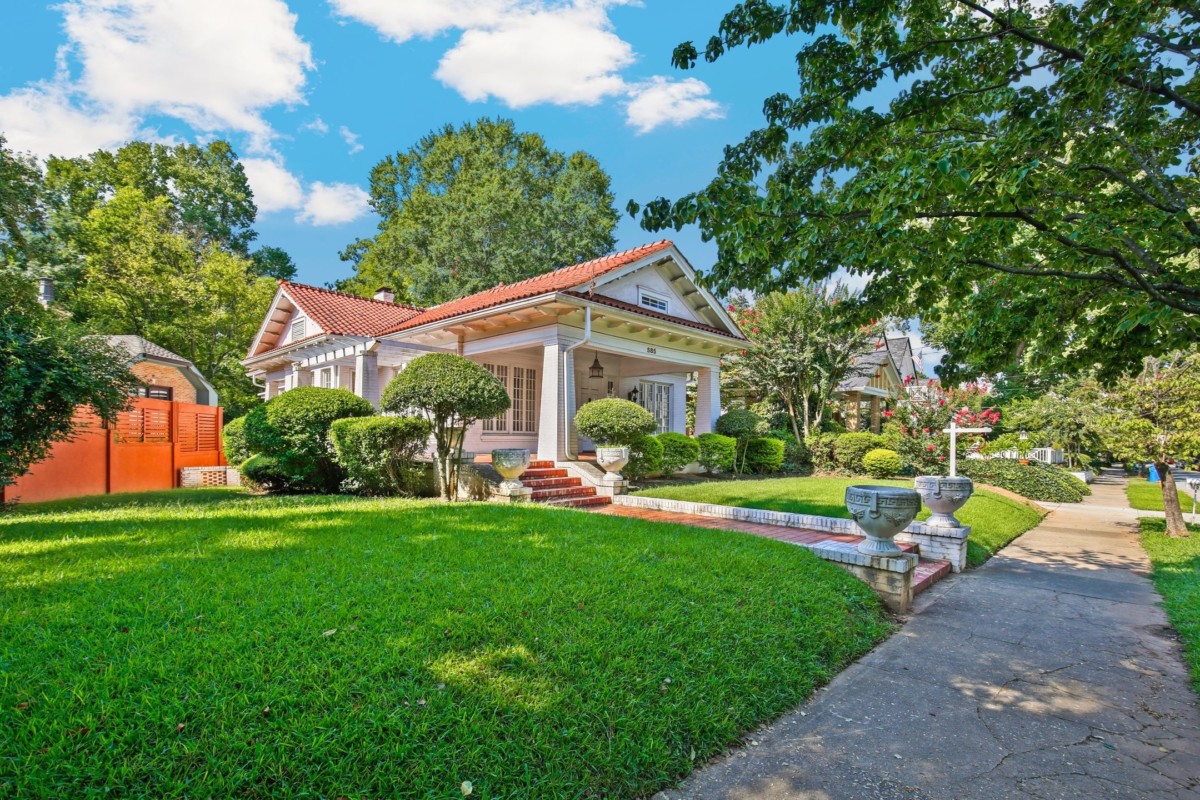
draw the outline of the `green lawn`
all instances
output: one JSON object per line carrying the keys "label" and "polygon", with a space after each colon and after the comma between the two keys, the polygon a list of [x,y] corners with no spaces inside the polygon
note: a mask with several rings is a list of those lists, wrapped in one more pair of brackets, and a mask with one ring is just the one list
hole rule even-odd
{"label": "green lawn", "polygon": [[0,797],[452,797],[470,780],[474,798],[576,798],[649,796],[735,742],[740,735],[791,708],[893,629],[877,598],[863,583],[798,547],[756,537],[545,508],[331,497],[265,498],[219,490],[181,491],[30,506],[0,516]]}
{"label": "green lawn", "polygon": [[[1131,507],[1138,510],[1163,511],[1163,499],[1161,485],[1157,483],[1150,483],[1143,479],[1132,477],[1128,480],[1126,492]],[[1190,492],[1177,487],[1181,506],[1186,514],[1190,513],[1192,506],[1192,496]]]}
{"label": "green lawn", "polygon": [[1165,535],[1165,522],[1160,519],[1141,519],[1142,543],[1153,565],[1152,579],[1164,599],[1164,607],[1172,624],[1182,637],[1193,680],[1193,687],[1200,693],[1200,526],[1189,526],[1191,536],[1184,538],[1172,538]]}
{"label": "green lawn", "polygon": [[[844,505],[844,491],[850,485],[866,483],[912,487],[912,480],[878,480],[867,478],[803,478],[753,479],[732,481],[704,482],[650,488],[636,493],[653,497],[844,518],[851,518]],[[968,564],[977,566],[1010,541],[1039,523],[1043,514],[1021,503],[986,491],[977,491],[956,516],[963,524],[973,527],[968,543]],[[926,519],[930,512],[923,508],[917,519]]]}

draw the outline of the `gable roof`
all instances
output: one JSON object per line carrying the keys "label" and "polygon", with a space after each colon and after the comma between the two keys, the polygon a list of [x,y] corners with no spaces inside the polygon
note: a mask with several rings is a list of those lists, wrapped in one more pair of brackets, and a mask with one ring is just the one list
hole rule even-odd
{"label": "gable roof", "polygon": [[373,336],[422,313],[423,309],[344,293],[282,280],[279,286],[301,311],[318,325],[324,333],[335,335]]}
{"label": "gable roof", "polygon": [[670,322],[702,331],[723,336],[745,342],[745,337],[737,333],[733,333],[707,324],[671,315],[606,296],[575,291],[566,291],[565,294],[585,300],[644,315],[659,320]]}
{"label": "gable roof", "polygon": [[376,335],[390,334],[511,302],[549,293],[569,290],[589,282],[595,278],[633,263],[645,257],[673,246],[671,241],[664,240],[559,269],[510,284],[504,284],[438,305],[398,323]]}
{"label": "gable roof", "polygon": [[151,358],[178,363],[184,365],[191,364],[189,360],[165,348],[138,335],[104,335],[97,337],[102,339],[111,347],[127,352],[131,360],[138,360],[144,358]]}
{"label": "gable roof", "polygon": [[905,365],[906,359],[909,363],[906,366],[913,366],[912,359],[911,342],[907,336],[900,337],[887,338],[887,346],[897,370],[901,371]]}
{"label": "gable roof", "polygon": [[847,376],[837,387],[837,391],[852,391],[864,388],[868,385],[879,369],[892,361],[890,349],[884,342],[878,342],[875,349],[856,358],[852,367]]}

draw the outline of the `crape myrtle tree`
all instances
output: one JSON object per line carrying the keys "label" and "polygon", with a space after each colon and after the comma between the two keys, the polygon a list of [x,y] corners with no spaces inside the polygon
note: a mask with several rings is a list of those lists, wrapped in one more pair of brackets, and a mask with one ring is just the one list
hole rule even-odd
{"label": "crape myrtle tree", "polygon": [[1126,462],[1153,462],[1159,474],[1168,536],[1188,536],[1171,465],[1172,461],[1200,458],[1200,353],[1176,355],[1164,359],[1148,358],[1140,375],[1121,380],[1105,398],[1111,412],[1102,416],[1098,425],[1105,444],[1115,457]]}
{"label": "crape myrtle tree", "polygon": [[518,131],[511,120],[483,119],[457,127],[449,125],[426,136],[407,150],[385,158],[372,169],[370,179],[371,207],[381,216],[377,235],[353,243],[340,255],[355,265],[356,276],[339,283],[337,288],[369,296],[381,285],[393,287],[398,297],[416,304],[431,305],[504,283],[509,283],[606,254],[614,248],[613,232],[618,218],[608,176],[593,157],[581,151],[569,155],[550,148],[539,134]]}
{"label": "crape myrtle tree", "polygon": [[[719,246],[709,281],[720,292],[742,287],[765,292],[826,279],[840,269],[872,278],[862,296],[868,317],[919,309],[931,342],[950,349],[941,376],[950,381],[1016,366],[1034,371],[1099,369],[1103,380],[1137,367],[1141,357],[1194,341],[1200,331],[1200,183],[1197,176],[1200,135],[1200,11],[1182,2],[977,0],[780,2],[748,0],[734,6],[702,51],[689,41],[675,48],[673,63],[683,70],[722,59],[730,50],[784,36],[797,38],[798,91],[766,98],[763,126],[726,150],[714,179],[697,193],[628,206],[651,231],[694,223]],[[889,85],[897,86],[890,101],[875,99]]]}
{"label": "crape myrtle tree", "polygon": [[461,458],[466,429],[477,421],[503,413],[510,407],[510,400],[501,382],[484,367],[461,356],[443,353],[432,353],[417,357],[389,382],[382,395],[381,406],[386,411],[400,414],[419,413],[427,419],[432,428],[439,468],[438,479],[443,496],[448,500],[457,500],[458,480],[458,465]]}

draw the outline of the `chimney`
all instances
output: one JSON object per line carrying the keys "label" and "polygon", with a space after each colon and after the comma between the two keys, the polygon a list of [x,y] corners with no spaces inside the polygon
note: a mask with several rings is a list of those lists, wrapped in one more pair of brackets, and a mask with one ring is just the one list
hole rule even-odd
{"label": "chimney", "polygon": [[54,285],[52,278],[40,278],[38,281],[38,302],[46,308],[55,300]]}
{"label": "chimney", "polygon": [[393,290],[389,287],[379,287],[374,295],[374,299],[384,302],[393,303],[394,301],[394,295]]}

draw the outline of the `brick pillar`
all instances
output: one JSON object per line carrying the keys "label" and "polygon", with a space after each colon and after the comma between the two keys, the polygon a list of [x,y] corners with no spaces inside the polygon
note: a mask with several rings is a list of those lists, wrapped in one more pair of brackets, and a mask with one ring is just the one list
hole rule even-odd
{"label": "brick pillar", "polygon": [[716,368],[700,368],[697,372],[697,384],[695,430],[695,435],[715,432],[716,419],[721,415],[720,381],[720,369]]}
{"label": "brick pillar", "polygon": [[544,346],[541,374],[541,389],[537,454],[538,460],[559,460],[565,457],[563,421],[564,423],[564,395],[562,361],[562,346],[555,342]]}
{"label": "brick pillar", "polygon": [[870,401],[871,431],[877,434],[881,433],[881,397],[873,396]]}
{"label": "brick pillar", "polygon": [[380,399],[379,372],[376,353],[370,352],[356,355],[354,378],[354,393],[359,396],[369,401],[378,408]]}

